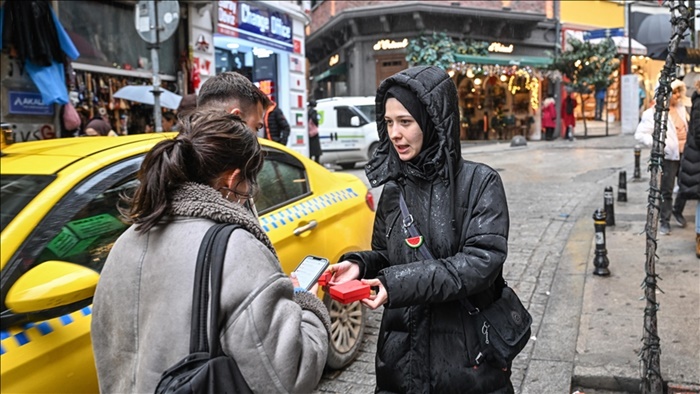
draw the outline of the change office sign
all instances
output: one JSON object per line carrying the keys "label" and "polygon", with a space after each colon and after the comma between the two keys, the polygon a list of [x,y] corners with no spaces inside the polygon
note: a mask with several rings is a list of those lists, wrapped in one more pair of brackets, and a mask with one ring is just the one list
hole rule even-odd
{"label": "change office sign", "polygon": [[[293,52],[292,20],[287,14],[275,11],[266,7],[240,2],[219,2],[219,33],[238,37],[286,51]],[[226,28],[222,29],[222,22]]]}
{"label": "change office sign", "polygon": [[15,91],[9,91],[9,113],[19,115],[37,115],[52,116],[54,113],[54,106],[45,104],[42,99],[41,94],[37,92]]}

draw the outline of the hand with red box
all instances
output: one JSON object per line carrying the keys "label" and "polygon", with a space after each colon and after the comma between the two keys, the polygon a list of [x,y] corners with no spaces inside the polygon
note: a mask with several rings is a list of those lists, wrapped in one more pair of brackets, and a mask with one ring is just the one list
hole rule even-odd
{"label": "hand with red box", "polygon": [[344,304],[348,304],[353,302],[362,300],[370,297],[371,293],[370,286],[359,280],[352,280],[342,284],[331,286],[329,290],[330,297],[335,300]]}

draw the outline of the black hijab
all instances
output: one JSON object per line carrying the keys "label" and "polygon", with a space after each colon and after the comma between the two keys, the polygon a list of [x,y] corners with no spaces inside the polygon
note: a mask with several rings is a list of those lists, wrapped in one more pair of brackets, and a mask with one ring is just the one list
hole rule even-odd
{"label": "black hijab", "polygon": [[[423,142],[421,150],[417,156],[407,162],[399,161],[401,168],[407,173],[429,180],[434,177],[437,171],[436,166],[437,152],[439,148],[439,139],[433,122],[428,113],[426,108],[421,102],[414,92],[402,85],[394,85],[388,89],[384,101],[386,109],[386,100],[393,97],[401,103],[416,121],[423,133]],[[392,148],[392,154],[398,155]]]}

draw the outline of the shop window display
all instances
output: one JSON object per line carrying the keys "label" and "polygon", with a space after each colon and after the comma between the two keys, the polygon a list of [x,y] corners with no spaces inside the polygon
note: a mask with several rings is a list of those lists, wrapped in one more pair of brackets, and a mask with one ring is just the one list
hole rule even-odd
{"label": "shop window display", "polygon": [[540,85],[541,76],[537,70],[527,67],[492,65],[479,65],[455,64],[451,71],[453,80],[457,87],[460,113],[460,138],[468,140],[490,139],[509,140],[515,135],[529,136],[535,117],[539,111]]}

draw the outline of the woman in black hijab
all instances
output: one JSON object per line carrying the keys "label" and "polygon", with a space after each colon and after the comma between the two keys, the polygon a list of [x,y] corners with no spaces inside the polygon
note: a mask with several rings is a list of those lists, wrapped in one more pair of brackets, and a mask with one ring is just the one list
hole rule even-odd
{"label": "woman in black hijab", "polygon": [[[503,286],[502,267],[506,259],[509,218],[505,192],[498,172],[483,164],[466,161],[461,156],[459,136],[459,116],[456,87],[446,72],[436,67],[414,67],[384,80],[376,95],[377,121],[380,145],[375,156],[365,168],[372,187],[384,186],[378,205],[373,232],[372,250],[348,253],[329,269],[334,275],[331,286],[358,278],[379,290],[362,302],[370,308],[384,307],[376,354],[377,392],[425,393],[512,393],[510,365],[503,369],[478,356],[483,349],[475,323],[464,303],[466,299],[479,309],[492,303]],[[411,221],[421,236],[412,235],[403,225]],[[410,216],[402,214],[400,206],[403,197]],[[429,253],[424,253],[421,244],[426,246]]]}

